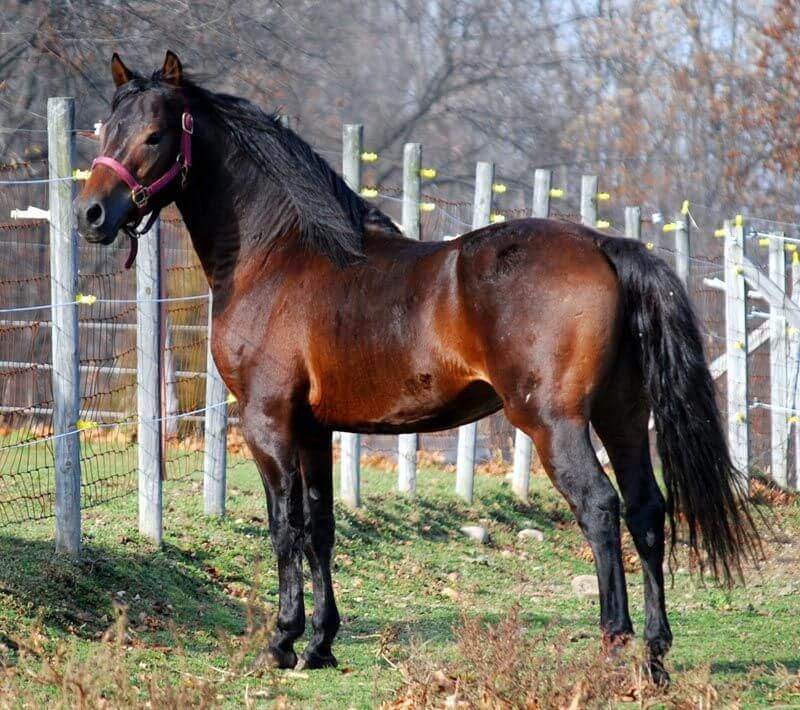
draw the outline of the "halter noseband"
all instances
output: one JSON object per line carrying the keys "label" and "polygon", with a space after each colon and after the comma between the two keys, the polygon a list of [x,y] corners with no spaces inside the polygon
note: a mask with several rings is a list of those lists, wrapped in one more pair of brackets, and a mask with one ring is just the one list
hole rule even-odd
{"label": "halter noseband", "polygon": [[160,177],[148,185],[142,185],[122,163],[109,156],[99,156],[92,162],[92,169],[99,165],[104,165],[112,169],[128,186],[131,190],[131,197],[135,206],[141,210],[146,207],[151,197],[169,185],[179,174],[183,174],[184,180],[192,162],[192,149],[193,119],[187,108],[181,115],[181,129],[182,127],[180,150],[173,165]]}

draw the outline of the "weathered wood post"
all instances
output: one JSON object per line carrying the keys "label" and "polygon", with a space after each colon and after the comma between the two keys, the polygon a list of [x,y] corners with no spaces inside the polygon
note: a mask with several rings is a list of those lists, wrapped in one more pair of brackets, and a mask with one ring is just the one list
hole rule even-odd
{"label": "weathered wood post", "polygon": [[582,175],[581,187],[580,215],[582,224],[595,228],[597,224],[597,209],[598,177],[595,175]]}
{"label": "weathered wood post", "polygon": [[741,216],[737,216],[735,223],[726,220],[724,227],[725,239],[724,257],[725,261],[726,305],[727,403],[728,437],[733,463],[742,475],[742,483],[745,488],[748,484],[749,446],[747,363],[746,286],[743,267],[744,245],[744,230]]}
{"label": "weathered wood post", "polygon": [[[798,396],[800,392],[800,330],[790,327],[790,354],[792,366],[792,390],[788,399],[790,403],[788,406],[793,410],[794,444],[795,457],[794,476],[794,485],[796,489],[800,489],[800,422],[794,412],[798,407]],[[791,302],[800,305],[800,254],[795,250],[792,255],[791,274]]]}
{"label": "weathered wood post", "polygon": [[[422,148],[420,143],[407,143],[404,147],[403,181],[402,225],[404,233],[407,237],[419,240],[421,236],[420,229],[420,207]],[[413,433],[399,435],[398,446],[398,490],[411,496],[415,495],[416,489],[418,435]]]}
{"label": "weathered wood post", "polygon": [[625,209],[625,236],[628,238],[641,241],[641,208],[638,206],[627,206]]}
{"label": "weathered wood post", "polygon": [[52,339],[52,371],[55,484],[55,551],[77,557],[81,549],[81,499],[80,440],[77,431],[80,402],[78,315],[76,302],[78,279],[77,233],[72,206],[75,184],[72,178],[75,153],[74,98],[48,98],[47,107],[49,190],[50,256]]}
{"label": "weathered wood post", "polygon": [[[532,442],[529,436],[517,428],[515,434],[512,482],[512,491],[523,501],[528,501],[530,482],[530,474],[532,459]],[[548,218],[550,210],[550,193],[552,181],[552,170],[537,169],[534,174],[534,184],[532,208],[532,217]]]}
{"label": "weathered wood post", "polygon": [[[776,483],[785,487],[788,482],[788,446],[789,426],[787,409],[791,407],[787,394],[788,372],[787,324],[785,306],[781,303],[770,302],[770,316],[769,320],[770,340],[770,403],[776,407],[770,410],[771,424],[771,476]],[[768,240],[769,260],[769,278],[785,292],[786,278],[786,264],[783,233],[771,236]]]}
{"label": "weathered wood post", "polygon": [[[360,435],[356,433],[342,432],[340,436],[340,466],[341,496],[343,501],[351,508],[360,507]],[[359,124],[348,124],[343,126],[343,176],[348,186],[357,193],[361,190],[361,157],[363,138],[363,126]]]}
{"label": "weathered wood post", "polygon": [[204,465],[204,513],[210,516],[221,516],[225,515],[226,489],[227,439],[228,410],[226,401],[227,389],[218,371],[211,352],[213,313],[213,298],[209,293],[207,362],[206,375],[206,406],[204,434],[205,438]]}
{"label": "weathered wood post", "polygon": [[138,481],[139,532],[157,545],[161,544],[163,537],[162,510],[163,504],[162,477],[163,458],[161,428],[162,423],[161,396],[161,309],[160,226],[157,220],[148,233],[139,239],[139,250],[136,262],[137,362],[138,447],[139,476]]}
{"label": "weathered wood post", "polygon": [[[163,431],[167,441],[178,437],[179,420],[176,415],[180,412],[175,358],[173,348],[173,340],[167,302],[161,302],[161,322],[163,326],[161,330],[163,359],[162,396]],[[168,289],[165,270],[161,279],[165,293]]]}
{"label": "weathered wood post", "polygon": [[688,288],[690,272],[690,229],[688,209],[688,203],[685,203],[685,207],[676,218],[675,225],[675,256],[676,272],[679,277]]}
{"label": "weathered wood post", "polygon": [[[457,468],[456,477],[456,493],[470,503],[473,501],[475,457],[477,436],[477,421],[461,426],[458,431]],[[492,204],[492,188],[495,170],[493,162],[477,162],[473,211],[472,229],[478,229],[489,224]]]}

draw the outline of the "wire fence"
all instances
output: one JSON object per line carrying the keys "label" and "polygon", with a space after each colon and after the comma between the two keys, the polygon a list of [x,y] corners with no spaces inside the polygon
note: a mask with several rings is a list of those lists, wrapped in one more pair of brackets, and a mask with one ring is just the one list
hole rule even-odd
{"label": "wire fence", "polygon": [[[50,245],[47,220],[0,221],[0,526],[54,516],[55,483],[51,341]],[[133,493],[137,487],[137,415],[136,288],[134,272],[122,268],[126,246],[95,247],[82,243],[79,249],[79,289],[83,301],[56,305],[79,309],[81,507],[86,508]],[[165,478],[178,479],[202,473],[204,448],[203,416],[208,407],[229,407],[229,469],[233,469],[250,459],[237,425],[237,404],[206,401],[209,306],[206,280],[178,214],[167,210],[161,220],[165,297],[160,299],[165,327],[163,395],[165,434]],[[797,487],[800,457],[798,384],[800,380],[800,337],[784,322],[788,345],[784,359],[786,377],[776,389],[774,320],[782,307],[800,295],[799,225],[749,215],[747,221],[745,253],[764,277],[776,278],[767,254],[769,241],[779,241],[787,258],[778,284],[786,304],[777,303],[751,288],[747,321],[748,356],[746,372],[749,467],[771,473],[777,447],[786,453],[785,482]],[[720,226],[724,217],[694,203],[685,216],[692,232],[687,287],[697,312],[724,414],[730,386],[725,357],[731,345],[726,331],[725,258]],[[441,241],[472,229],[474,186],[455,180],[443,191],[433,182],[424,182],[420,195],[420,228],[423,241]],[[26,204],[47,204],[46,164],[38,160],[0,165],[0,216]],[[478,460],[508,463],[513,455],[516,432],[501,412],[481,420],[478,427]],[[524,189],[508,189],[496,189],[489,221],[498,222],[530,215],[530,196]],[[654,252],[676,267],[679,258],[673,236],[655,216],[642,220],[640,237]],[[455,464],[458,450],[457,430],[420,435],[419,450],[436,463]],[[400,223],[403,186],[375,184],[362,191]],[[578,222],[582,219],[580,196],[557,186],[550,192],[562,201],[550,205],[550,216]],[[361,438],[362,455],[397,461],[397,437],[369,436]],[[597,223],[613,234],[623,207],[597,202],[604,213]],[[777,441],[774,434],[780,417],[787,423],[785,438]]]}

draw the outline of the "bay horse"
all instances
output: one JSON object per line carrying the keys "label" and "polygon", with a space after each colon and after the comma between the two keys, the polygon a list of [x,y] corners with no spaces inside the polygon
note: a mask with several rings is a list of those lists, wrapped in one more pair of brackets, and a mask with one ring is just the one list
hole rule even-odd
{"label": "bay horse", "polygon": [[[729,581],[758,547],[758,536],[744,501],[740,474],[731,463],[697,324],[686,290],[671,268],[636,241],[607,236],[578,224],[542,219],[521,219],[478,229],[450,242],[422,242],[405,238],[388,217],[359,197],[301,137],[247,100],[208,91],[185,75],[178,57],[168,51],[163,66],[149,77],[130,71],[115,53],[110,66],[116,90],[101,136],[102,153],[74,204],[79,230],[88,242],[106,244],[174,201],[182,216],[213,293],[213,356],[224,382],[240,403],[242,431],[264,481],[279,578],[279,614],[267,655],[281,669],[298,665],[293,643],[304,632],[303,554],[313,577],[313,634],[299,664],[307,669],[337,665],[331,646],[340,624],[331,577],[334,530],[331,431],[395,434],[449,429],[503,409],[511,423],[532,437],[547,474],[569,504],[593,552],[600,593],[600,623],[605,649],[632,636],[620,540],[621,498],[599,464],[590,440],[591,423],[608,451],[624,506],[624,518],[643,564],[647,665],[656,683],[669,682],[663,659],[672,642],[664,591],[665,518],[674,544],[679,523],[685,526],[689,546],[715,575]],[[653,411],[666,496],[654,476],[648,440],[648,419]]]}

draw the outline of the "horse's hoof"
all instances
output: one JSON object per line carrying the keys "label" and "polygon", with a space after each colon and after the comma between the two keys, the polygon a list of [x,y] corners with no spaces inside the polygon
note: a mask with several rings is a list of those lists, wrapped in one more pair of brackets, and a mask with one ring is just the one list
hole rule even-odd
{"label": "horse's hoof", "polygon": [[298,659],[297,654],[292,650],[285,650],[270,646],[267,650],[262,652],[259,656],[258,663],[266,666],[270,668],[287,669],[292,669],[297,665]]}
{"label": "horse's hoof", "polygon": [[652,661],[647,664],[647,671],[651,681],[654,685],[660,688],[665,689],[669,687],[671,682],[670,676],[661,661]]}
{"label": "horse's hoof", "polygon": [[338,667],[338,663],[335,657],[331,654],[322,654],[315,652],[310,653],[306,652],[301,657],[296,670],[306,669],[310,670],[333,667],[332,668]]}

